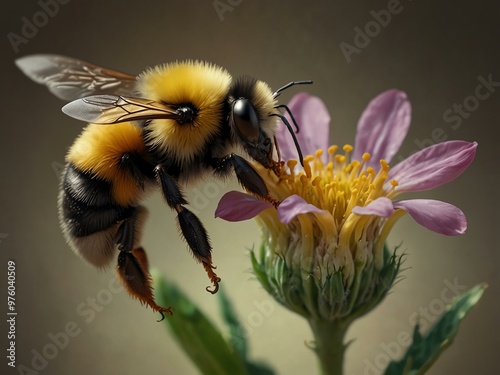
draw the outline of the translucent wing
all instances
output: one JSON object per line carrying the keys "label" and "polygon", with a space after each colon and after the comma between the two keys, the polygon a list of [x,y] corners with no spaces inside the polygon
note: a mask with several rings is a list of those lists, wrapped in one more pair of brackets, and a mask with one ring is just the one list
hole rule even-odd
{"label": "translucent wing", "polygon": [[99,124],[111,124],[128,121],[152,119],[182,119],[183,114],[181,109],[156,102],[152,100],[111,95],[99,95],[82,98],[71,102],[62,108],[62,111],[69,116],[79,120]]}
{"label": "translucent wing", "polygon": [[20,58],[15,61],[20,70],[35,82],[45,85],[55,95],[64,100],[69,101],[92,95],[101,94],[130,95],[135,95],[135,90],[136,76],[126,74],[97,66],[84,61],[59,55],[47,54],[38,54],[36,55],[31,55]]}

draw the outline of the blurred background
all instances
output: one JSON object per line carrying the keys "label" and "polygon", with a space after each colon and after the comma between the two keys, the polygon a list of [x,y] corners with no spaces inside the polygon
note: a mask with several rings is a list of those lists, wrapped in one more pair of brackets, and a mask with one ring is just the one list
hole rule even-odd
{"label": "blurred background", "polygon": [[[59,178],[66,152],[84,125],[61,114],[62,102],[24,76],[14,65],[14,59],[32,53],[54,53],[77,57],[102,66],[134,74],[160,63],[187,58],[207,60],[227,68],[234,76],[249,74],[265,81],[275,89],[292,80],[312,79],[315,85],[299,88],[321,97],[331,112],[331,142],[342,145],[353,142],[357,120],[370,99],[386,89],[397,88],[407,92],[413,108],[411,130],[396,161],[427,145],[450,138],[479,142],[476,161],[457,181],[417,196],[444,200],[459,206],[469,218],[467,234],[451,238],[431,233],[408,218],[399,221],[388,240],[392,247],[400,244],[408,254],[403,277],[383,304],[350,328],[346,375],[378,374],[390,358],[402,355],[403,347],[397,343],[402,333],[411,331],[417,315],[425,327],[437,318],[447,297],[486,280],[490,286],[482,300],[464,321],[454,344],[438,361],[429,374],[477,374],[492,375],[500,373],[498,357],[499,333],[499,250],[498,229],[499,194],[498,149],[500,102],[499,4],[489,1],[436,2],[431,0],[351,1],[265,1],[261,0],[153,1],[109,1],[83,0],[38,1],[5,2],[0,16],[2,32],[3,114],[0,135],[2,181],[0,185],[0,291],[6,299],[7,259],[16,261],[17,364],[33,368],[33,359],[43,374],[194,374],[198,373],[151,310],[145,308],[117,288],[112,270],[98,271],[86,265],[67,247],[59,229],[56,207]],[[213,257],[226,292],[233,300],[247,331],[253,358],[266,361],[282,374],[298,374],[317,370],[315,357],[305,344],[313,338],[305,321],[275,304],[252,276],[247,249],[259,243],[259,231],[254,222],[228,223],[214,219],[214,211],[221,194],[238,186],[232,182],[227,184],[210,181],[187,191],[192,204],[209,231],[214,249]],[[174,214],[155,193],[145,202],[150,211],[143,242],[151,264],[181,286],[216,322],[220,322],[216,298],[203,290],[209,283],[201,266],[195,263],[177,233]],[[58,349],[51,352],[52,338],[65,331],[74,335]],[[285,104],[298,89],[287,90],[280,98]],[[3,358],[0,372],[14,373]],[[0,341],[5,354],[6,332],[3,328]],[[37,355],[45,350],[49,359],[44,363]],[[34,21],[36,30],[23,26]],[[262,304],[273,308],[262,311]]]}

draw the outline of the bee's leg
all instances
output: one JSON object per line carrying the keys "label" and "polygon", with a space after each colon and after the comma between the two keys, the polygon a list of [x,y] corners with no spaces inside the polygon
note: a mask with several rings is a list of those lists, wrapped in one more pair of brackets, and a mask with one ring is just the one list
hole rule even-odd
{"label": "bee's leg", "polygon": [[176,180],[167,173],[166,167],[162,165],[158,165],[155,169],[156,178],[161,187],[163,195],[168,205],[175,210],[178,214],[177,218],[183,235],[195,257],[203,266],[215,288],[211,290],[207,287],[207,291],[213,294],[217,292],[219,287],[218,284],[221,280],[214,271],[216,267],[212,265],[211,252],[211,247],[208,235],[202,223],[196,215],[183,206],[188,203],[183,196]]}
{"label": "bee's leg", "polygon": [[151,276],[148,270],[148,263],[146,254],[143,248],[137,245],[140,234],[142,230],[142,224],[147,213],[145,207],[139,206],[133,210],[131,215],[123,220],[117,232],[117,242],[119,251],[117,272],[119,277],[129,294],[133,297],[139,299],[141,303],[145,303],[153,309],[161,314],[163,320],[165,312],[172,316],[171,307],[164,307],[157,305],[154,299]]}
{"label": "bee's leg", "polygon": [[232,153],[220,159],[214,159],[214,165],[213,165],[215,174],[222,177],[230,173],[233,168],[239,182],[246,190],[267,200],[273,204],[277,204],[276,200],[271,197],[265,183],[261,177],[248,162],[237,154]]}

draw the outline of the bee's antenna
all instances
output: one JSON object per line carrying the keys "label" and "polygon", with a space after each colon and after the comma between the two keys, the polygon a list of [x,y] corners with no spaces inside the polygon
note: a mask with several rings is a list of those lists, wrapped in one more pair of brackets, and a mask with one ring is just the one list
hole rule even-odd
{"label": "bee's antenna", "polygon": [[283,104],[281,104],[274,107],[275,108],[284,108],[290,117],[292,121],[295,126],[296,130],[296,131],[294,132],[299,133],[300,130],[294,117],[288,106]]}
{"label": "bee's antenna", "polygon": [[283,91],[295,85],[304,84],[311,84],[314,82],[311,80],[305,80],[303,81],[294,81],[287,84],[280,88],[274,92],[273,97],[274,98],[278,97],[281,93]]}
{"label": "bee's antenna", "polygon": [[[303,155],[296,137],[291,125],[288,121],[285,116],[280,113],[273,113],[269,115],[271,116],[275,116],[280,118],[285,125],[289,131],[291,135],[293,140],[299,156],[299,160],[301,165],[304,166],[303,159]],[[295,121],[294,122],[294,123],[297,128],[297,125]]]}

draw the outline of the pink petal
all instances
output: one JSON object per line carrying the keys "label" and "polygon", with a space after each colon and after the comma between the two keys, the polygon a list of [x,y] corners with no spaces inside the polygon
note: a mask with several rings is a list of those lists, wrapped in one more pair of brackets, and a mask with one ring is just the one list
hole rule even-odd
{"label": "pink petal", "polygon": [[403,209],[409,213],[413,218],[416,221],[423,226],[435,232],[442,234],[451,236],[456,235],[463,234],[467,228],[467,221],[463,212],[458,208],[450,204],[441,201],[421,199],[416,199],[412,200],[394,202],[394,207]]}
{"label": "pink petal", "polygon": [[371,153],[371,158],[367,165],[378,169],[380,160],[383,159],[389,162],[399,149],[407,134],[411,118],[411,106],[404,92],[393,89],[384,92],[380,94],[370,102],[362,114],[358,123],[357,128],[354,152],[352,158],[354,160],[361,160],[362,155],[366,152]]}
{"label": "pink petal", "polygon": [[[429,190],[451,181],[461,175],[472,162],[475,156],[477,146],[477,142],[453,141],[448,141],[428,147],[412,155],[389,170],[388,181],[395,179],[399,183],[396,192],[412,192]],[[390,188],[390,184],[385,187]]]}
{"label": "pink petal", "polygon": [[352,209],[352,212],[359,215],[374,215],[382,217],[390,217],[394,213],[394,209],[392,200],[388,198],[384,197],[380,197],[371,202],[367,205],[362,207],[363,206],[357,206]]}
{"label": "pink petal", "polygon": [[297,195],[292,195],[283,200],[278,207],[278,218],[282,223],[287,224],[291,222],[297,215],[307,213],[321,213],[326,211],[306,202],[304,199]]}
{"label": "pink petal", "polygon": [[[326,150],[329,146],[329,131],[330,115],[323,101],[317,97],[303,92],[295,95],[291,100],[288,106],[296,121],[300,132],[295,134],[304,156],[311,154],[314,155],[317,149],[321,149],[325,150],[324,156],[326,154]],[[295,145],[287,127],[282,123],[277,131],[277,137],[282,157],[283,160],[298,159],[298,154]],[[295,127],[288,114],[285,115],[295,132]]]}
{"label": "pink petal", "polygon": [[215,218],[219,217],[227,221],[231,221],[231,222],[247,220],[253,218],[266,209],[273,206],[269,203],[258,199],[251,195],[236,191],[230,191],[223,196],[219,202],[215,214]]}

